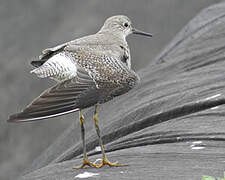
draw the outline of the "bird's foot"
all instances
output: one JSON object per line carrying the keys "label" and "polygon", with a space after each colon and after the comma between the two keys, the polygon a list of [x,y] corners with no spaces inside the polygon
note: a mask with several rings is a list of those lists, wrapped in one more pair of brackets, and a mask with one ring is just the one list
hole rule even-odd
{"label": "bird's foot", "polygon": [[128,166],[128,164],[120,164],[117,162],[115,162],[111,163],[105,156],[101,161],[99,165],[97,165],[97,168],[101,168],[105,165],[107,165],[111,167],[117,167]]}
{"label": "bird's foot", "polygon": [[80,169],[86,166],[94,167],[98,168],[99,165],[91,162],[86,158],[83,159],[83,164],[80,166],[74,166],[73,169]]}

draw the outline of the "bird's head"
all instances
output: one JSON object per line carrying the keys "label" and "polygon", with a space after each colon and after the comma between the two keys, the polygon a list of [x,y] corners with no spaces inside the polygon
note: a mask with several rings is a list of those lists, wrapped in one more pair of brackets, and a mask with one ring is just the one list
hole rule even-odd
{"label": "bird's head", "polygon": [[135,29],[132,25],[131,21],[127,16],[121,15],[117,15],[115,16],[109,17],[105,22],[100,31],[101,32],[107,32],[115,34],[123,37],[124,38],[131,34],[137,34],[145,36],[152,37],[152,34],[148,33]]}

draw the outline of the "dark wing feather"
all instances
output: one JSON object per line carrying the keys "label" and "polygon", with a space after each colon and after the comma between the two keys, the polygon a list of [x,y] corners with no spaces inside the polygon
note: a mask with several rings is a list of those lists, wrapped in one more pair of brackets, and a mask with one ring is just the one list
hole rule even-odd
{"label": "dark wing feather", "polygon": [[35,67],[39,67],[44,64],[47,60],[48,59],[40,59],[42,60],[37,60],[31,61],[31,65],[33,65]]}
{"label": "dark wing feather", "polygon": [[41,55],[39,56],[39,60],[37,60],[31,61],[31,65],[33,65],[35,67],[39,67],[45,63],[49,58],[63,50],[67,45],[69,42],[62,44],[54,47],[45,49],[43,50]]}
{"label": "dark wing feather", "polygon": [[40,61],[52,55],[52,53],[57,53],[62,50],[67,52],[76,59],[77,67],[77,76],[71,79],[62,82],[53,87],[46,90],[21,112],[10,116],[8,121],[12,122],[16,122],[38,120],[49,118],[66,114],[85,108],[89,107],[97,103],[102,103],[107,101],[130,90],[136,82],[138,78],[136,74],[123,64],[118,57],[105,51],[93,51],[92,49],[81,47],[71,44],[65,44],[57,47],[45,50],[40,58]]}
{"label": "dark wing feather", "polygon": [[[60,83],[53,87],[46,90],[30,104],[21,112],[10,116],[8,122],[15,122],[28,121],[39,120],[43,119],[50,118],[66,114],[76,111],[83,107],[93,105],[97,103],[97,99],[95,94],[96,90],[96,86],[95,83],[85,70],[79,68],[77,76],[74,78]],[[87,97],[86,103],[80,101],[86,97]]]}

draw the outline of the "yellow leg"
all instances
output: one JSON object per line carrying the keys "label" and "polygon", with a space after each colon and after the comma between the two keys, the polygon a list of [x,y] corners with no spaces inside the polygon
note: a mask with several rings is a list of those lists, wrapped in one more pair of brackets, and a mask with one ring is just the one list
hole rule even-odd
{"label": "yellow leg", "polygon": [[120,164],[117,162],[111,163],[107,158],[105,154],[104,148],[101,137],[99,126],[98,123],[99,125],[98,118],[98,104],[96,104],[95,108],[94,119],[96,131],[99,139],[99,145],[100,145],[103,157],[103,158],[100,163],[97,167],[100,168],[104,166],[105,165],[107,165],[111,167],[114,166],[129,166],[126,164]]}
{"label": "yellow leg", "polygon": [[79,169],[85,167],[86,165],[92,167],[98,167],[98,165],[88,161],[86,150],[85,135],[84,121],[84,117],[80,109],[80,119],[81,131],[83,146],[83,164],[80,166],[76,166],[72,167],[75,169]]}

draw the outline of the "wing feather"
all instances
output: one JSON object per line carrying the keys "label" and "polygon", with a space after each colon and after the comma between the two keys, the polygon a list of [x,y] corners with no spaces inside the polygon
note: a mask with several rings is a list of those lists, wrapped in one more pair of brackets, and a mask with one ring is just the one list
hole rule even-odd
{"label": "wing feather", "polygon": [[76,64],[77,71],[75,77],[61,82],[50,88],[45,91],[30,104],[21,112],[10,116],[8,121],[15,122],[39,120],[58,116],[70,113],[93,105],[97,103],[105,102],[130,90],[135,84],[138,79],[137,75],[125,65],[121,61],[118,56],[110,54],[106,51],[96,51],[86,48],[76,48],[79,46],[66,45],[43,51],[43,59],[55,53],[53,51],[65,51],[71,55]]}
{"label": "wing feather", "polygon": [[[79,110],[80,106],[80,97],[84,96],[88,93],[90,93],[90,89],[96,89],[95,81],[90,77],[86,71],[81,68],[78,71],[77,77],[63,82],[58,84],[53,87],[46,90],[30,104],[21,112],[10,116],[8,121],[13,122],[29,121],[38,120],[49,118],[62,115],[73,112]],[[92,101],[93,105],[98,102]]]}

